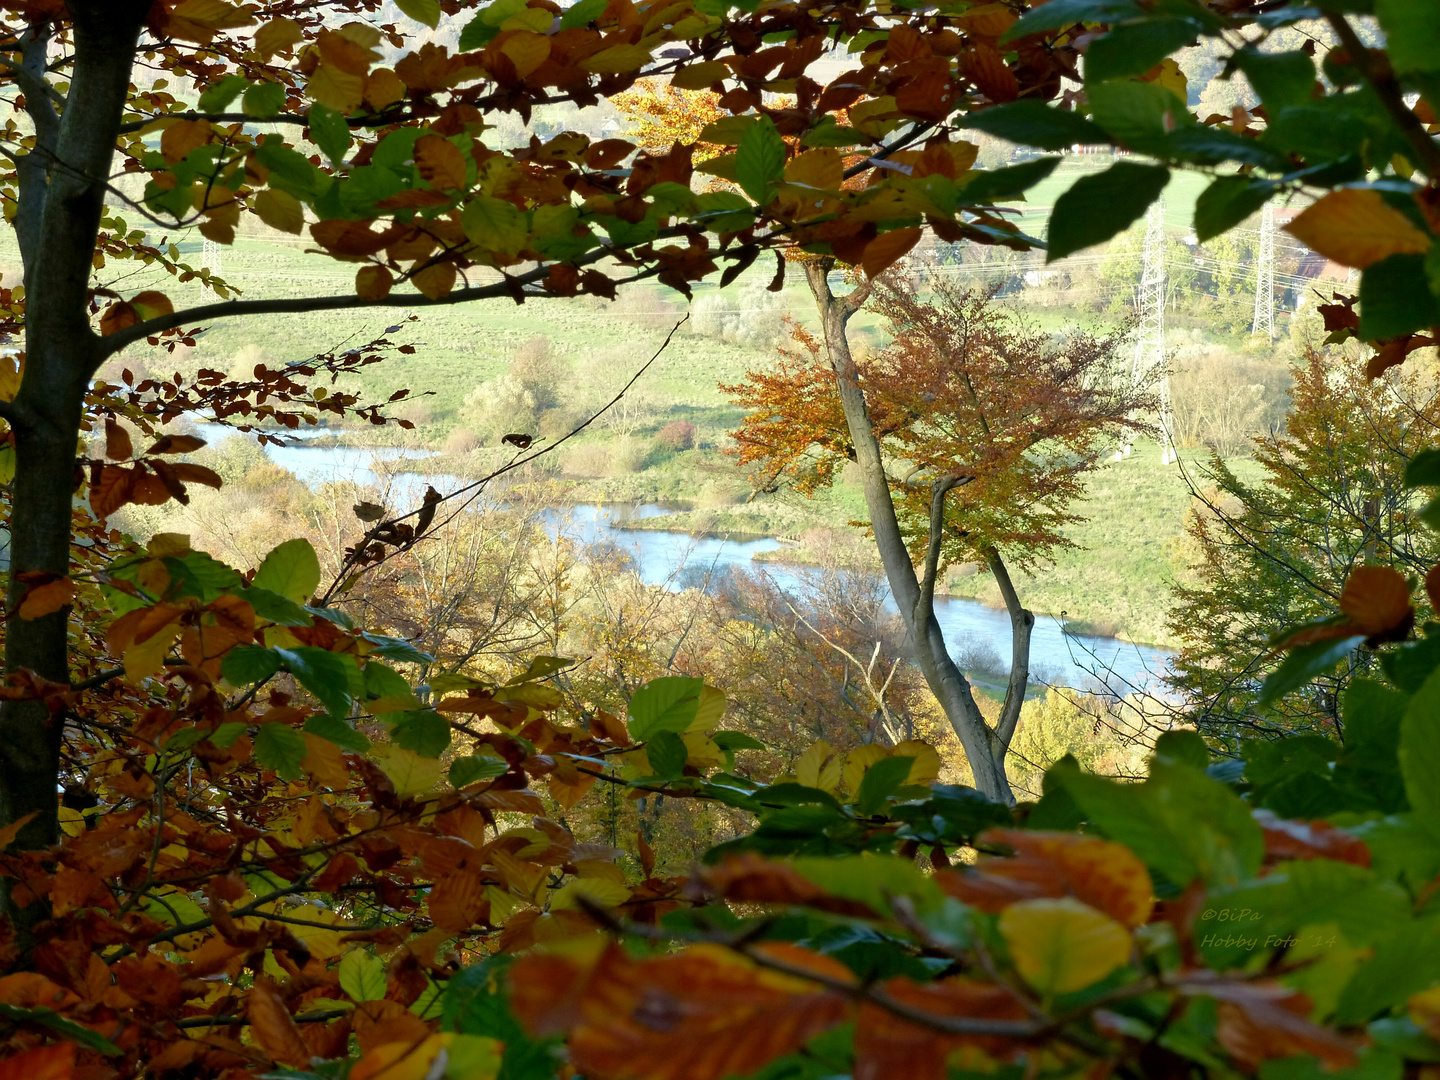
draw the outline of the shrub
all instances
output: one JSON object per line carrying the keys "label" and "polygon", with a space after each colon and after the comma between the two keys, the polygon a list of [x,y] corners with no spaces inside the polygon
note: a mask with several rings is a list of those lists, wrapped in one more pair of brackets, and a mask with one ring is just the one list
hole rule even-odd
{"label": "shrub", "polygon": [[688,421],[678,420],[667,424],[656,434],[656,442],[661,446],[671,450],[688,450],[693,448],[695,444],[696,426]]}

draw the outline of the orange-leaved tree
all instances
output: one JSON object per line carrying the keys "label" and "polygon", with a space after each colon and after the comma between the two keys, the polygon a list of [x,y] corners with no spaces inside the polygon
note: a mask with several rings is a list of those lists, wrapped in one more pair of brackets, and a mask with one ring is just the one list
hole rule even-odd
{"label": "orange-leaved tree", "polygon": [[[1155,404],[1147,385],[1132,383],[1122,336],[1073,332],[1061,340],[1028,326],[990,293],[934,281],[928,299],[887,277],[874,290],[873,306],[887,318],[892,339],[885,349],[855,362],[854,383],[864,390],[865,420],[880,455],[872,462],[860,454],[836,378],[819,340],[798,326],[775,369],[748,373],[745,383],[722,388],[748,412],[734,436],[739,462],[753,467],[757,491],[772,492],[791,485],[807,495],[833,482],[843,465],[855,461],[872,515],[889,518],[869,523],[922,670],[963,745],[979,788],[994,797],[1009,797],[1003,764],[1028,684],[1030,634],[1035,618],[1022,604],[1009,569],[1029,570],[1069,543],[1062,528],[1077,519],[1069,509],[1108,444],[1145,428],[1143,417]],[[985,724],[966,679],[949,655],[934,615],[934,591],[948,563],[979,562],[993,574],[1012,622],[1012,663],[1006,697],[996,726]]]}

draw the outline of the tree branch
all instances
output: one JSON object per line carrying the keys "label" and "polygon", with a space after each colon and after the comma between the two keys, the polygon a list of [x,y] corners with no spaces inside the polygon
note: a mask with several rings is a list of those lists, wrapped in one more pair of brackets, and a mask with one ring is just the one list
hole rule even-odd
{"label": "tree branch", "polygon": [[1440,178],[1440,148],[1427,132],[1418,117],[1406,106],[1402,90],[1387,62],[1377,60],[1363,43],[1344,15],[1339,13],[1327,13],[1325,18],[1344,46],[1352,62],[1365,78],[1418,156],[1417,164],[1431,179]]}
{"label": "tree branch", "polygon": [[1008,748],[1018,724],[1028,683],[1030,641],[1035,619],[1033,613],[1023,607],[1005,564],[997,548],[991,545],[984,550],[986,562],[999,587],[1012,623],[1012,662],[1006,695],[995,730],[995,736],[1003,748]]}
{"label": "tree branch", "polygon": [[932,484],[930,515],[926,555],[919,596],[916,602],[914,616],[916,623],[923,623],[933,615],[933,599],[943,541],[944,515],[944,500],[947,492],[974,480],[973,476],[948,475],[936,479]]}

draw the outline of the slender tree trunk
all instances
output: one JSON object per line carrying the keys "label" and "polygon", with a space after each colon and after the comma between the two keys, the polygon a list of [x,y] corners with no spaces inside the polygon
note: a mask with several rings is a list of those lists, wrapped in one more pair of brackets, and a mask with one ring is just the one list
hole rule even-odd
{"label": "slender tree trunk", "polygon": [[1005,700],[995,730],[996,736],[1008,747],[1018,725],[1028,683],[1031,636],[1035,621],[1034,614],[1022,605],[999,551],[991,545],[984,553],[988,567],[999,587],[1011,620],[1012,632],[1012,662]]}
{"label": "slender tree trunk", "polygon": [[[993,800],[1015,802],[1003,766],[1009,738],[986,725],[967,680],[950,656],[933,607],[934,565],[939,553],[939,533],[931,527],[932,554],[923,583],[917,574],[899,526],[881,453],[848,344],[846,325],[870,293],[867,285],[840,299],[831,293],[827,278],[834,261],[828,258],[805,264],[807,279],[819,307],[826,346],[860,472],[871,524],[888,582],[908,632],[917,663],[964,749],[978,790]],[[934,508],[941,509],[945,492],[965,481],[961,478],[946,478],[935,485]],[[1025,670],[1028,676],[1028,631]]]}
{"label": "slender tree trunk", "polygon": [[[100,341],[90,328],[88,288],[100,217],[136,47],[149,0],[70,0],[76,61],[63,112],[57,115],[34,83],[26,87],[30,111],[36,120],[38,161],[22,162],[19,220],[37,224],[28,236],[21,230],[26,285],[26,360],[20,389],[6,411],[17,441],[11,520],[11,575],[6,608],[13,612],[26,591],[25,573],[68,574],[79,437],[84,395],[98,363]],[[41,850],[59,841],[57,782],[63,721],[41,701],[0,703],[0,826],[29,816],[17,839],[17,849]],[[35,620],[9,619],[5,625],[5,673],[27,670],[51,682],[69,684],[68,608]],[[39,903],[10,913],[23,933],[46,914]],[[34,30],[43,57],[43,27]]]}

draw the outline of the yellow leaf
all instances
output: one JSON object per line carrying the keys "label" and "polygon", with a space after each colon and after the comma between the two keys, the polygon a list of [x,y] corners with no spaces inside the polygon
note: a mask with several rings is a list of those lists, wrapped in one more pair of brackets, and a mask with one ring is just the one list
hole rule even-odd
{"label": "yellow leaf", "polygon": [[605,878],[589,877],[573,879],[552,895],[549,906],[551,910],[579,909],[582,897],[591,904],[607,908],[617,907],[630,898],[630,890],[620,883]]}
{"label": "yellow leaf", "polygon": [[288,193],[274,189],[266,189],[257,194],[253,201],[253,210],[266,225],[281,231],[298,235],[302,233],[304,225],[304,213],[302,205],[296,198]]}
{"label": "yellow leaf", "polygon": [[371,1047],[350,1072],[350,1080],[423,1080],[432,1076],[449,1080],[492,1080],[499,1073],[503,1044],[487,1037],[447,1033],[434,1033],[418,1043],[413,1040],[387,1042]]}
{"label": "yellow leaf", "polygon": [[432,300],[440,299],[448,295],[453,289],[457,275],[456,265],[451,262],[431,264],[412,275],[411,281],[420,292]]}
{"label": "yellow leaf", "polygon": [[362,299],[369,301],[381,300],[388,296],[393,285],[394,277],[386,267],[375,265],[363,266],[356,274],[356,293]]}
{"label": "yellow leaf", "polygon": [[76,837],[85,831],[84,818],[79,811],[62,805],[59,810],[59,821],[62,832],[67,836]]}
{"label": "yellow leaf", "polygon": [[888,756],[885,748],[873,743],[855,748],[846,755],[842,776],[844,786],[847,791],[857,792],[868,768],[876,762]]}
{"label": "yellow leaf", "polygon": [[700,769],[724,767],[726,759],[723,750],[703,732],[690,731],[680,736],[687,750],[687,763]]}
{"label": "yellow leaf", "polygon": [[2,356],[0,360],[0,400],[7,401],[12,400],[19,389],[21,378],[21,365],[19,356]]}
{"label": "yellow leaf", "polygon": [[182,631],[179,623],[169,623],[144,641],[134,644],[125,650],[122,661],[128,679],[137,680],[151,676],[162,670],[165,658]]}
{"label": "yellow leaf", "polygon": [[730,69],[720,61],[706,61],[680,70],[672,77],[670,85],[683,89],[694,90],[708,89],[711,85],[730,76]]}
{"label": "yellow leaf", "polygon": [[1130,935],[1119,922],[1072,897],[1020,901],[1007,907],[1000,914],[998,924],[1017,969],[1030,985],[1045,995],[1073,992],[1095,984],[1129,960],[1132,944]]}
{"label": "yellow leaf", "polygon": [[438,759],[426,758],[412,751],[391,744],[373,748],[371,755],[394,786],[397,796],[402,799],[412,798],[430,791],[438,784],[445,770],[445,765]]}
{"label": "yellow leaf", "polygon": [[784,177],[787,182],[830,191],[838,191],[843,183],[843,159],[839,150],[832,148],[820,148],[804,152],[787,162],[784,168]]}
{"label": "yellow leaf", "polygon": [[307,93],[314,101],[346,114],[359,110],[364,98],[364,76],[344,71],[334,64],[321,63],[311,75],[307,83]]}
{"label": "yellow leaf", "polygon": [[585,71],[604,74],[626,73],[636,71],[651,60],[650,48],[637,44],[611,46],[583,60],[576,66]]}
{"label": "yellow leaf", "polygon": [[890,750],[890,756],[915,758],[905,783],[915,785],[928,785],[934,783],[939,777],[941,766],[941,759],[935,748],[920,740],[905,740]]}
{"label": "yellow leaf", "polygon": [[[550,39],[543,34],[524,32],[519,32],[510,37],[499,48],[513,62],[518,77],[523,78],[540,66],[550,55]],[[527,8],[526,11],[543,17],[548,27],[552,17],[548,11]]]}
{"label": "yellow leaf", "polygon": [[301,762],[301,768],[318,784],[340,792],[350,786],[350,774],[341,749],[335,743],[308,732],[301,732],[308,749],[306,755]]}
{"label": "yellow leaf", "polygon": [[555,16],[549,11],[543,8],[531,8],[527,7],[520,10],[502,22],[498,28],[502,32],[514,30],[531,31],[543,34],[553,26]]}
{"label": "yellow leaf", "polygon": [[265,23],[255,34],[255,44],[258,51],[267,59],[276,53],[289,50],[303,39],[303,32],[299,23],[290,18],[278,18]]}
{"label": "yellow leaf", "polygon": [[1173,58],[1166,58],[1150,73],[1145,76],[1145,81],[1152,82],[1170,91],[1182,101],[1188,100],[1188,79]]}
{"label": "yellow leaf", "polygon": [[822,739],[813,744],[796,762],[795,771],[797,782],[804,786],[821,789],[832,793],[838,788],[841,772],[841,763],[830,744]]}
{"label": "yellow leaf", "polygon": [[1325,257],[1346,266],[1362,269],[1394,254],[1424,253],[1431,247],[1431,238],[1417,228],[1401,213],[1386,203],[1378,192],[1366,189],[1342,189],[1328,194],[1308,208],[1285,227],[1286,231]]}
{"label": "yellow leaf", "polygon": [[713,730],[720,723],[727,705],[727,700],[723,691],[706,684],[701,690],[696,715],[686,730],[690,732],[705,732]]}

